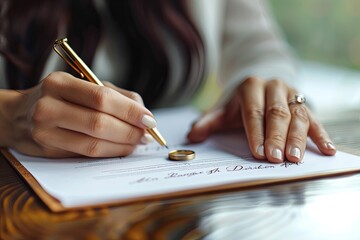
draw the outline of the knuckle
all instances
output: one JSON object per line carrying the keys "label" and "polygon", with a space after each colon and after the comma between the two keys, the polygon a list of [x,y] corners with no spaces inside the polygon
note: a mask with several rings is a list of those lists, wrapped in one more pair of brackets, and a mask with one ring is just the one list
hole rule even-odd
{"label": "knuckle", "polygon": [[107,100],[107,99],[111,98],[112,93],[113,95],[113,90],[111,89],[110,88],[97,86],[97,87],[94,88],[92,93],[91,94],[93,101],[93,105],[98,109],[103,110],[105,107]]}
{"label": "knuckle", "polygon": [[315,136],[314,137],[315,140],[318,141],[323,141],[323,142],[328,140],[329,138],[328,134],[324,132],[321,132]]}
{"label": "knuckle", "polygon": [[104,131],[106,127],[106,120],[103,114],[98,113],[94,113],[96,114],[93,114],[89,121],[89,129],[91,133],[92,134],[96,136],[101,136]]}
{"label": "knuckle", "polygon": [[288,138],[288,140],[299,145],[306,143],[306,136],[303,136],[299,134],[293,134],[294,135],[290,135]]}
{"label": "knuckle", "polygon": [[253,88],[251,87],[256,86],[260,84],[261,80],[261,79],[258,78],[253,76],[249,76],[251,77],[245,78],[247,79],[243,81],[241,85],[237,88],[237,92],[240,94],[245,94],[246,89]]}
{"label": "knuckle", "polygon": [[101,150],[100,141],[97,139],[92,139],[88,144],[85,150],[85,155],[89,157],[99,157],[101,154]]}
{"label": "knuckle", "polygon": [[300,105],[300,106],[293,107],[290,111],[292,116],[297,118],[301,120],[301,121],[305,123],[309,123],[309,120],[307,112],[304,106]]}
{"label": "knuckle", "polygon": [[286,140],[284,136],[280,133],[278,132],[276,132],[272,134],[267,140],[268,141],[274,142],[278,145],[282,145]]}
{"label": "knuckle", "polygon": [[255,133],[248,135],[249,141],[250,142],[252,143],[252,145],[256,146],[260,144],[263,144],[264,140],[264,135],[261,133]]}
{"label": "knuckle", "polygon": [[58,71],[54,72],[53,72],[47,75],[47,77],[43,80],[48,81],[56,81],[58,79],[62,77],[62,73]]}
{"label": "knuckle", "polygon": [[49,133],[45,130],[41,128],[33,128],[31,132],[31,136],[33,140],[37,143],[41,145],[44,145],[48,139],[48,137]]}
{"label": "knuckle", "polygon": [[274,117],[282,119],[290,119],[291,115],[290,111],[288,107],[282,104],[275,104],[269,107],[268,106],[267,112],[267,116],[270,117]]}
{"label": "knuckle", "polygon": [[140,111],[137,104],[135,102],[131,102],[128,107],[127,111],[125,113],[124,119],[127,119],[131,121],[137,121],[134,119],[139,119],[140,117],[139,118],[140,114]]}
{"label": "knuckle", "polygon": [[50,88],[53,88],[55,84],[56,85],[59,84],[59,80],[62,78],[63,74],[64,73],[58,72],[52,72],[46,77],[42,80],[42,85],[41,85],[43,90],[46,90]]}
{"label": "knuckle", "polygon": [[243,83],[245,85],[252,85],[250,86],[258,84],[261,80],[259,78],[252,76],[248,77]]}
{"label": "knuckle", "polygon": [[127,143],[131,143],[138,142],[135,140],[138,140],[139,134],[138,135],[137,131],[135,127],[130,127],[126,135],[125,140]]}
{"label": "knuckle", "polygon": [[273,87],[278,88],[282,88],[284,86],[284,82],[278,79],[273,79],[271,80],[267,83]]}
{"label": "knuckle", "polygon": [[141,95],[136,92],[131,91],[129,94],[129,98],[130,98],[137,102],[141,102],[143,101]]}
{"label": "knuckle", "polygon": [[49,107],[49,105],[46,99],[45,98],[41,98],[43,99],[38,100],[34,106],[33,112],[32,115],[32,122],[35,124],[43,123],[44,122],[49,119],[49,118],[52,114],[51,113],[51,107]]}
{"label": "knuckle", "polygon": [[264,117],[264,111],[261,107],[257,106],[247,106],[245,110],[246,114],[246,116],[252,119],[263,119]]}

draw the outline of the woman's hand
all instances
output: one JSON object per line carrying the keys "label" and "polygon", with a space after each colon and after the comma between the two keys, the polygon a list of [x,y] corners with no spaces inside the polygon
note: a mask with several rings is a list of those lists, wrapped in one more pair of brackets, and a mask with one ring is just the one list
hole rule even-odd
{"label": "woman's hand", "polygon": [[254,157],[258,159],[266,159],[271,162],[278,163],[286,159],[293,162],[298,162],[302,160],[306,146],[307,138],[309,136],[317,146],[322,153],[326,155],[334,155],[336,150],[326,131],[323,127],[314,117],[308,107],[304,104],[288,104],[290,100],[294,99],[296,91],[279,80],[266,81],[253,77],[249,77],[237,88],[235,93],[227,104],[221,109],[217,109],[204,114],[193,126],[187,138],[192,142],[201,142],[214,133],[222,130],[233,129],[244,127],[248,141],[250,149]]}
{"label": "woman's hand", "polygon": [[117,88],[109,83],[106,88],[92,83],[77,79],[71,75],[63,72],[56,72],[51,74],[43,80],[35,87],[25,91],[18,91],[17,95],[4,111],[4,115],[10,125],[13,132],[11,141],[5,145],[25,154],[49,157],[65,157],[76,156],[103,157],[122,156],[130,154],[138,143],[150,141],[151,136],[145,133],[145,129],[155,127],[156,123],[150,111],[145,108],[141,98],[138,94]]}

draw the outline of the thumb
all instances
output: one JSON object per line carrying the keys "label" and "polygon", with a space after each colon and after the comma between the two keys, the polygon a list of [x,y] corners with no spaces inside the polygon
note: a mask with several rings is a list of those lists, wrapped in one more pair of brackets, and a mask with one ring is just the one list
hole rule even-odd
{"label": "thumb", "polygon": [[191,129],[187,137],[189,141],[194,143],[197,142],[201,142],[205,140],[213,133],[223,128],[223,124],[225,115],[225,112],[223,108],[213,110],[203,115],[193,124]]}

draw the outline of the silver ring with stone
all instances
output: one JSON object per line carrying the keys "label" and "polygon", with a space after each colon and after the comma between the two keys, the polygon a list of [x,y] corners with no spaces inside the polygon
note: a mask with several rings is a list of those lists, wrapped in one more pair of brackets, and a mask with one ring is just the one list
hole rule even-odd
{"label": "silver ring with stone", "polygon": [[296,93],[294,98],[288,101],[288,104],[289,106],[295,104],[303,104],[307,101],[306,100],[305,96],[301,93]]}

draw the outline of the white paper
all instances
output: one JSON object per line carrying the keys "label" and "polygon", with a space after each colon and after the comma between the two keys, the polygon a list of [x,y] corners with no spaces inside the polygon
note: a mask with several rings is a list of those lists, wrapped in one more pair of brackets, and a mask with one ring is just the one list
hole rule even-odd
{"label": "white paper", "polygon": [[189,161],[171,161],[167,159],[168,150],[155,143],[145,146],[141,146],[130,156],[122,158],[94,159],[89,158],[65,159],[50,159],[25,156],[13,151],[12,153],[48,193],[57,199],[66,207],[77,207],[119,201],[139,197],[143,197],[175,192],[183,190],[197,189],[230,183],[236,183],[245,181],[267,179],[276,179],[317,174],[338,170],[349,170],[360,169],[360,157],[341,152],[332,157],[322,156],[311,143],[305,154],[304,161],[298,164],[292,164],[288,162],[280,164],[274,164],[253,159],[249,151],[244,134],[239,132],[216,135],[204,143],[193,145],[183,145],[186,141],[185,137],[193,120],[198,116],[197,112],[190,108],[163,109],[155,113],[158,124],[158,128],[168,142],[170,149],[190,149],[196,151],[196,159]]}

